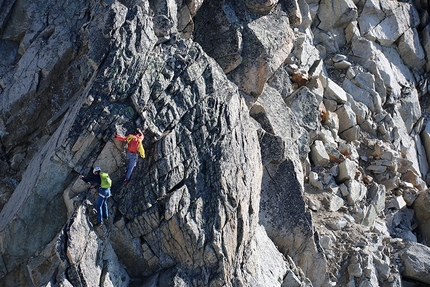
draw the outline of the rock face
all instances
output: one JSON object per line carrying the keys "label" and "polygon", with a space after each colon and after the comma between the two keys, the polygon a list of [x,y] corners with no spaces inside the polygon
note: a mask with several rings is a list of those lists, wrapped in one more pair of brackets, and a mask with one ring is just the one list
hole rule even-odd
{"label": "rock face", "polygon": [[[0,229],[0,286],[388,286],[402,286],[406,282],[430,284],[428,276],[430,245],[428,180],[430,152],[428,112],[430,52],[428,3],[385,1],[181,1],[41,1],[0,1],[0,134],[1,142]],[[98,165],[113,178],[112,197],[108,199],[109,217],[102,225],[96,224],[97,190],[90,188],[77,176],[89,174]],[[126,135],[138,127],[144,130],[146,157],[139,160],[128,185],[122,185],[126,144],[113,138],[115,134]]]}

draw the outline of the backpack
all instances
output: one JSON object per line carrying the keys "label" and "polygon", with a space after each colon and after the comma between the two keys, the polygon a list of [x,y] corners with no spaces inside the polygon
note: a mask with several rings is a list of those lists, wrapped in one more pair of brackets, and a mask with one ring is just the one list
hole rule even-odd
{"label": "backpack", "polygon": [[145,158],[145,151],[141,140],[137,137],[133,135],[129,135],[126,140],[129,145],[131,141],[133,144],[137,144],[137,149],[141,158]]}
{"label": "backpack", "polygon": [[100,172],[101,185],[99,185],[103,188],[110,188],[112,183],[112,180],[110,178],[108,173],[104,172]]}

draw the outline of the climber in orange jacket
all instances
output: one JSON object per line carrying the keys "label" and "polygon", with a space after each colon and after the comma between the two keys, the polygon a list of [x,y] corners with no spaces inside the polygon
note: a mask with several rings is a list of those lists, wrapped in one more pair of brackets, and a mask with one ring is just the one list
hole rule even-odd
{"label": "climber in orange jacket", "polygon": [[137,163],[138,157],[138,153],[141,158],[145,158],[145,151],[142,142],[144,138],[143,132],[138,128],[137,128],[134,133],[130,134],[126,136],[122,136],[117,134],[116,133],[115,138],[121,141],[126,141],[128,144],[126,155],[129,161],[128,162],[125,173],[124,185],[128,184],[133,170]]}

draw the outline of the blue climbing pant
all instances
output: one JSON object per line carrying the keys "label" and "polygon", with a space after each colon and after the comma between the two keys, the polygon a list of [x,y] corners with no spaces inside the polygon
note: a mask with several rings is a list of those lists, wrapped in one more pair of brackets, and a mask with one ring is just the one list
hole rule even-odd
{"label": "blue climbing pant", "polygon": [[138,155],[133,153],[128,152],[127,151],[126,156],[128,159],[129,160],[126,169],[126,180],[130,180],[131,175],[133,170],[137,163],[138,157]]}
{"label": "blue climbing pant", "polygon": [[97,201],[97,218],[99,223],[103,222],[103,218],[107,218],[108,216],[108,211],[107,200],[110,195],[110,188],[99,188],[99,193]]}

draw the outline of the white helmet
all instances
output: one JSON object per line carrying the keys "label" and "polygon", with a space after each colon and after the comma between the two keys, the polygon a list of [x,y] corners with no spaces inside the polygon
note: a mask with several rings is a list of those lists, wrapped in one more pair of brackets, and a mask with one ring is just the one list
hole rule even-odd
{"label": "white helmet", "polygon": [[100,167],[96,167],[93,169],[93,173],[95,173],[102,170],[101,169]]}

